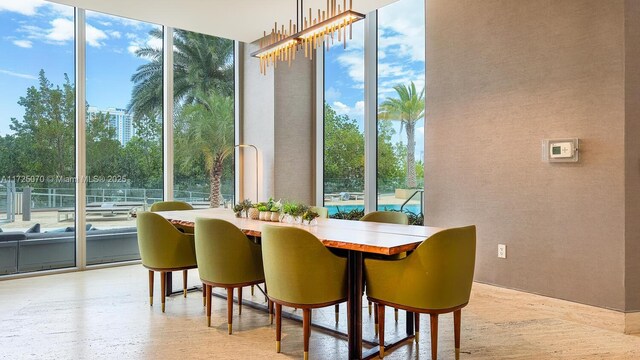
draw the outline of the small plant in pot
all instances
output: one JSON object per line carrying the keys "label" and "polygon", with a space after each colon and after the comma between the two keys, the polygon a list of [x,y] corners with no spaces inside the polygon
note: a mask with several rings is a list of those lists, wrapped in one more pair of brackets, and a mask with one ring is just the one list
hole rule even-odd
{"label": "small plant in pot", "polygon": [[271,213],[271,216],[270,221],[272,221],[276,222],[280,221],[280,213],[282,205],[281,204],[279,200],[278,202],[274,202],[270,209]]}
{"label": "small plant in pot", "polygon": [[259,212],[259,220],[266,220],[270,220],[271,213],[270,213],[269,209],[266,204],[261,204],[263,205],[259,205],[257,208]]}
{"label": "small plant in pot", "polygon": [[258,210],[259,204],[252,204],[250,208],[247,211],[247,217],[254,220],[258,220],[259,218],[259,208]]}
{"label": "small plant in pot", "polygon": [[320,216],[319,215],[318,213],[309,209],[308,209],[303,213],[302,218],[302,223],[308,225],[317,225],[317,221],[316,218]]}
{"label": "small plant in pot", "polygon": [[242,206],[242,209],[245,213],[245,217],[249,218],[249,212],[251,208],[252,210],[253,205],[251,201],[252,200],[246,199],[244,200],[238,204]]}
{"label": "small plant in pot", "polygon": [[244,207],[239,203],[235,205],[234,204],[233,210],[235,214],[235,216],[239,218],[242,217],[242,212],[244,211]]}

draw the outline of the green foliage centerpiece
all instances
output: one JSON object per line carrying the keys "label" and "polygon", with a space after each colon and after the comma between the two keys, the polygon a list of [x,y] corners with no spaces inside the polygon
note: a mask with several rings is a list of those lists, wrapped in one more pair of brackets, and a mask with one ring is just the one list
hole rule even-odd
{"label": "green foliage centerpiece", "polygon": [[242,217],[242,212],[246,213],[245,214],[245,217],[249,218],[249,212],[253,207],[251,200],[247,199],[246,199],[241,202],[236,204],[233,209],[236,216],[237,217]]}

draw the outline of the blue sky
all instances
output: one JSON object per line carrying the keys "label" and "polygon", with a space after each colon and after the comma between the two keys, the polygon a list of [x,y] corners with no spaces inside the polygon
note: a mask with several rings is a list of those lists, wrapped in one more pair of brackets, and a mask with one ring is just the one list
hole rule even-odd
{"label": "blue sky", "polygon": [[[8,134],[10,117],[22,118],[23,111],[17,102],[29,86],[37,85],[37,75],[40,69],[44,69],[49,80],[56,84],[63,84],[64,73],[68,73],[73,83],[74,52],[73,47],[73,8],[40,0],[0,0],[0,93],[0,135]],[[102,109],[110,107],[126,107],[130,99],[132,86],[130,79],[136,68],[147,61],[135,56],[135,50],[143,46],[161,47],[161,40],[152,38],[147,34],[156,25],[87,11],[87,102]],[[422,0],[400,0],[378,11],[378,85],[379,102],[394,94],[393,86],[414,81],[419,90],[424,86],[424,6]],[[349,41],[345,51],[340,44],[335,46],[326,54],[325,68],[326,76],[326,100],[338,113],[348,115],[363,124],[363,83],[364,79],[363,56],[363,21],[355,24],[353,40]],[[417,127],[416,156],[422,156],[424,124],[422,120]],[[393,140],[406,142],[406,135],[398,132]]]}
{"label": "blue sky", "polygon": [[[0,0],[0,72],[0,136],[10,132],[9,125],[11,117],[21,118],[24,110],[17,103],[20,96],[24,96],[28,87],[38,85],[37,76],[40,69],[44,69],[47,77],[52,83],[59,85],[63,84],[65,72],[74,83],[74,49],[73,8],[39,0]],[[87,11],[87,47],[87,100],[90,105],[100,108],[116,107],[125,108],[130,100],[132,85],[130,78],[136,68],[147,61],[134,55],[135,50],[143,46],[161,47],[161,42],[147,35],[151,29],[157,25]]]}
{"label": "blue sky", "polygon": [[[394,86],[400,84],[408,85],[413,80],[419,92],[425,85],[425,75],[424,0],[400,0],[378,10],[378,104],[382,103],[386,98],[395,96]],[[338,113],[357,119],[362,130],[364,126],[364,47],[364,21],[354,24],[353,39],[347,43],[346,50],[341,46],[335,46],[325,53],[325,100]],[[416,127],[416,158],[422,158],[424,146],[424,120],[420,120]],[[400,141],[406,144],[406,134],[399,132],[399,125],[395,125],[396,134],[393,138],[394,143]]]}

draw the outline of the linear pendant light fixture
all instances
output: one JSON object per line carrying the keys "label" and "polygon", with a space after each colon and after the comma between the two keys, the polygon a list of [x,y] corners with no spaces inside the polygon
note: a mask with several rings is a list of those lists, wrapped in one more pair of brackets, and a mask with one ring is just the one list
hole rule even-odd
{"label": "linear pendant light fixture", "polygon": [[352,39],[352,24],[365,18],[365,15],[352,10],[352,4],[353,0],[349,0],[349,8],[347,9],[347,0],[343,0],[342,8],[335,0],[327,0],[326,10],[317,9],[317,17],[312,19],[313,9],[309,8],[308,17],[304,17],[303,0],[296,4],[299,12],[295,25],[290,19],[288,31],[283,24],[279,29],[277,22],[269,35],[264,31],[259,50],[250,54],[260,59],[259,67],[261,73],[266,75],[267,67],[273,65],[276,69],[278,61],[288,62],[289,67],[297,51],[303,46],[306,58],[313,59],[313,51],[324,43],[328,52],[334,41],[343,42],[345,49],[347,40],[347,27],[350,39]]}

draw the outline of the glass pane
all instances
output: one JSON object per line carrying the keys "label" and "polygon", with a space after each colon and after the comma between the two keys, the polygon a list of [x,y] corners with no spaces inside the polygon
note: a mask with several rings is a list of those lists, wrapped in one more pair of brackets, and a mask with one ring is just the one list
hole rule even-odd
{"label": "glass pane", "polygon": [[87,161],[87,265],[139,259],[135,220],[130,216],[134,212],[148,209],[148,205],[163,198],[162,165],[162,30],[160,26],[94,12],[87,11],[86,41],[87,107],[86,141]]}
{"label": "glass pane", "polygon": [[197,207],[209,207],[229,206],[234,203],[234,72],[234,44],[232,40],[176,29],[174,35],[174,199],[186,201]]}
{"label": "glass pane", "polygon": [[422,203],[424,184],[424,99],[425,72],[424,0],[401,0],[378,10],[378,133],[377,206],[379,210],[401,210],[418,215],[423,212]]}
{"label": "glass pane", "polygon": [[342,216],[346,213],[351,213],[350,218],[359,218],[364,209],[364,50],[364,21],[353,24],[353,39],[347,42],[346,50],[342,45],[336,45],[325,51],[324,72],[325,99],[324,120],[324,206],[329,208],[330,217]]}
{"label": "glass pane", "polygon": [[19,6],[0,7],[0,108],[0,231],[0,275],[75,266],[75,180],[75,143],[74,24],[73,8],[35,0]]}

